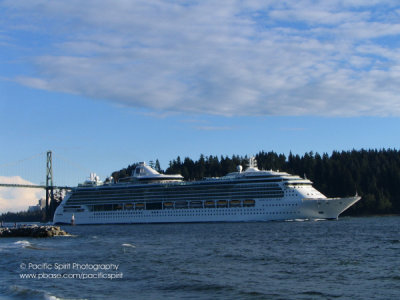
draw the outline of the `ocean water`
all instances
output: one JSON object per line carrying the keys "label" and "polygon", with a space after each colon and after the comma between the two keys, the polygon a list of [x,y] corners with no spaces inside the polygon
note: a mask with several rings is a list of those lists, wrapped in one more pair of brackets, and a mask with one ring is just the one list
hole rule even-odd
{"label": "ocean water", "polygon": [[15,238],[0,239],[0,299],[400,299],[400,217],[341,218],[337,221],[178,224],[63,226],[72,236],[43,239]]}

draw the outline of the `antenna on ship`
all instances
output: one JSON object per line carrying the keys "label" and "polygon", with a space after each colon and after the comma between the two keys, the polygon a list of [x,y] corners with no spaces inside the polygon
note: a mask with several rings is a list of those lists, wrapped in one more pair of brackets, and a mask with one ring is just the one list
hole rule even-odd
{"label": "antenna on ship", "polygon": [[249,168],[257,168],[257,162],[255,157],[253,156],[249,158]]}

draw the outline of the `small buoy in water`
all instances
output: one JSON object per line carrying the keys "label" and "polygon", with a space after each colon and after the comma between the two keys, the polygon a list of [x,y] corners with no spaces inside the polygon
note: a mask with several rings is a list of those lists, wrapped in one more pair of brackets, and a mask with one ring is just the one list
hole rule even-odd
{"label": "small buoy in water", "polygon": [[75,225],[75,219],[74,214],[72,214],[71,221],[71,225]]}

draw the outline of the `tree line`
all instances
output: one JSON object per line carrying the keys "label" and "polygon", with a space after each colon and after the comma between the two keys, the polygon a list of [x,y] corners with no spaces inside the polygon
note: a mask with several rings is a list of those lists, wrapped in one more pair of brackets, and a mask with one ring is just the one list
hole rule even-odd
{"label": "tree line", "polygon": [[32,211],[11,212],[7,212],[0,215],[0,221],[5,222],[44,222],[45,220],[45,211],[43,208],[42,210]]}
{"label": "tree line", "polygon": [[[262,151],[255,155],[259,169],[270,170],[278,170],[308,178],[313,182],[314,187],[328,197],[343,197],[358,194],[363,198],[344,213],[348,215],[391,214],[400,214],[400,151],[391,149],[373,150],[363,150],[341,151],[343,152],[333,151],[331,155],[308,152],[301,156],[291,153],[287,156],[273,152],[266,152]],[[219,177],[235,171],[238,165],[245,167],[248,163],[248,157],[234,155],[230,157],[226,156],[201,156],[195,161],[186,156],[183,160],[179,157],[169,162],[169,167],[165,170],[165,174],[180,174],[187,180],[197,180],[207,177]],[[137,164],[133,164],[119,171],[113,172],[112,176],[117,180],[131,175]],[[160,172],[164,172],[160,167],[158,160],[153,166]]]}

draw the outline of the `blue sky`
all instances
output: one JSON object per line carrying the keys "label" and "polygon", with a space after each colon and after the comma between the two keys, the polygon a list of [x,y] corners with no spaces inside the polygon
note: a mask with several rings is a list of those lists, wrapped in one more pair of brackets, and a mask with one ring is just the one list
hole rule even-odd
{"label": "blue sky", "polygon": [[[74,163],[55,170],[55,181],[61,184],[77,184],[92,170],[103,177],[134,162],[159,159],[163,168],[176,156],[197,158],[201,155],[250,155],[262,150],[282,153],[327,152],[366,148],[399,148],[400,82],[400,6],[397,1],[301,1],[90,1],[2,0],[0,4],[0,99],[1,150],[0,166],[52,149],[56,160],[58,155]],[[0,211],[5,210],[12,197],[0,193]],[[23,179],[39,183],[43,172]]]}

